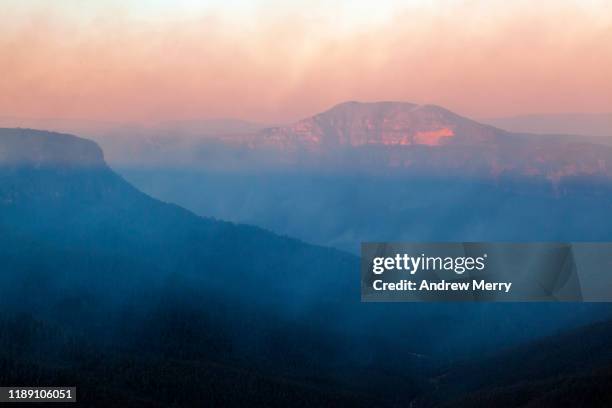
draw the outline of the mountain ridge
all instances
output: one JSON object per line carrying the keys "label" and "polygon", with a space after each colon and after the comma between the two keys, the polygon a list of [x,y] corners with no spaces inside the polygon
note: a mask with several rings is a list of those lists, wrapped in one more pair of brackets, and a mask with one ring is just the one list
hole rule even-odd
{"label": "mountain ridge", "polygon": [[466,118],[440,106],[391,101],[375,102],[350,101],[337,104],[325,111],[287,125],[236,133],[230,130],[202,138],[186,136],[180,132],[169,136],[172,130],[164,130],[163,134],[142,139],[136,136],[123,142],[111,142],[114,152],[125,158],[122,165],[136,165],[205,168],[220,170],[273,170],[277,168],[317,169],[317,171],[382,173],[419,173],[446,177],[498,179],[506,177],[540,179],[557,186],[565,180],[579,177],[612,179],[612,146],[595,144],[591,139],[545,136],[510,132]]}

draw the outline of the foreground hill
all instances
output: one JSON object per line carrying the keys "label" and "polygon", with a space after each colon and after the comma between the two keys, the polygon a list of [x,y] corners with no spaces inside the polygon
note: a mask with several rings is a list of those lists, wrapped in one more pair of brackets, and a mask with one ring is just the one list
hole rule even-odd
{"label": "foreground hill", "polygon": [[[286,374],[306,376],[323,369],[319,367],[293,370],[290,365],[303,360],[309,347],[322,348],[322,361],[334,356],[333,342],[318,334],[335,323],[316,318],[325,306],[342,315],[348,297],[358,297],[357,262],[354,257],[332,250],[308,245],[255,228],[198,217],[177,206],[160,202],[139,192],[108,168],[96,144],[73,136],[21,129],[0,129],[0,256],[4,263],[0,277],[2,384],[41,384],[78,383],[84,400],[102,406],[99,396],[131,404],[142,398],[145,406],[159,398],[162,406],[177,400],[221,401],[244,404],[247,400],[312,404],[346,403],[355,397],[336,395],[337,386],[318,387],[305,380],[290,381]],[[146,395],[149,385],[127,385],[107,378],[106,370],[124,372],[115,375],[123,381],[175,381],[193,375],[185,384],[169,384],[172,392]],[[222,388],[204,398],[194,387],[208,378],[210,389]],[[250,367],[260,358],[276,368],[251,373]],[[310,321],[315,334],[309,335],[309,326],[299,321]],[[122,371],[125,364],[138,366],[134,370]],[[233,395],[229,389],[241,389],[241,395]],[[175,380],[162,373],[173,370]],[[251,388],[253,383],[261,383],[261,388]],[[270,336],[280,343],[275,347]]]}
{"label": "foreground hill", "polygon": [[[38,242],[42,246],[75,251],[84,251],[142,261],[151,266],[150,279],[180,270],[181,274],[206,279],[220,284],[255,277],[260,280],[260,290],[278,290],[281,297],[287,279],[277,279],[291,271],[292,284],[299,284],[306,292],[314,274],[317,278],[338,283],[356,263],[355,258],[337,251],[304,244],[296,240],[278,236],[257,228],[198,217],[180,207],[155,200],[140,192],[110,170],[104,161],[102,151],[92,142],[67,135],[20,129],[0,129],[0,224],[7,233]],[[232,276],[223,276],[223,270],[232,270]],[[294,292],[289,298],[297,299]],[[310,292],[310,296],[323,294]]]}

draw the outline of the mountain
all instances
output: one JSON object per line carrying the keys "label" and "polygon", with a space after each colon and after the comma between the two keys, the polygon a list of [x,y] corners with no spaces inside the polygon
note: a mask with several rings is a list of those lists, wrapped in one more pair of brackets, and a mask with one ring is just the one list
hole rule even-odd
{"label": "mountain", "polygon": [[608,144],[612,138],[612,113],[592,114],[541,114],[523,115],[507,117],[483,119],[483,122],[512,132],[542,134],[579,135],[583,138],[593,136]]}
{"label": "mountain", "polygon": [[443,108],[432,105],[417,105],[409,103],[395,102],[361,103],[357,102],[347,102],[335,106],[327,111],[299,121],[289,126],[270,128],[263,131],[256,141],[265,145],[278,146],[290,150],[301,148],[320,151],[341,147],[355,147],[371,145],[396,146],[441,146],[451,144],[473,144],[494,142],[499,135],[503,136],[503,132],[491,127],[461,117]]}

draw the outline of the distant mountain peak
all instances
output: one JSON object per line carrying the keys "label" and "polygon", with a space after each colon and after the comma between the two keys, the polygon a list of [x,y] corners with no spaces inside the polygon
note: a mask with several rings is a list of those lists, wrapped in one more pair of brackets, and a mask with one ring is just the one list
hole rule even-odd
{"label": "distant mountain peak", "polygon": [[290,125],[266,129],[262,133],[261,142],[266,145],[275,146],[288,150],[303,148],[310,150],[321,150],[342,146],[356,147],[365,145],[406,146],[418,145],[439,146],[451,143],[478,143],[495,140],[496,136],[504,132],[489,126],[480,124],[436,105],[421,105],[405,102],[361,102],[351,101],[336,105],[328,110]]}

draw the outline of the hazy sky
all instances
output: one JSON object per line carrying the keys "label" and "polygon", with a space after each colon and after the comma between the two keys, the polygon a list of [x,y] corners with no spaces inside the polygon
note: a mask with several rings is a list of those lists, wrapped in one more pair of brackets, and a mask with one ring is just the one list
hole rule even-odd
{"label": "hazy sky", "polygon": [[267,122],[279,122],[310,115],[344,100],[396,100],[438,104],[473,117],[503,116],[526,113],[576,112],[612,112],[612,1],[540,1],[359,1],[179,1],[2,0],[0,20],[0,116],[54,117],[122,121],[145,121],[234,117]]}

